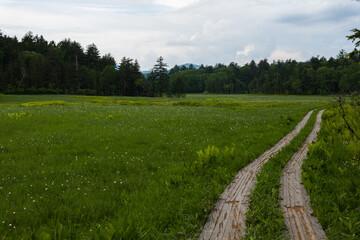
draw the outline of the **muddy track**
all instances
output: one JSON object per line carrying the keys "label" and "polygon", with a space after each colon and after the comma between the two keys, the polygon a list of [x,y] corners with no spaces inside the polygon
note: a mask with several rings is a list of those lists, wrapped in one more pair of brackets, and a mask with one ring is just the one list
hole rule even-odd
{"label": "muddy track", "polygon": [[264,164],[272,157],[278,153],[284,146],[288,145],[291,141],[301,130],[304,127],[313,111],[310,111],[298,124],[294,129],[276,144],[240,171],[221,195],[206,224],[199,238],[200,240],[221,239],[232,239],[230,240],[240,239],[245,232],[246,214],[248,207],[248,197],[255,185],[256,179],[256,175]]}
{"label": "muddy track", "polygon": [[316,141],[318,133],[320,129],[321,118],[323,111],[320,111],[317,116],[315,126],[302,146],[293,156],[284,169],[281,177],[280,204],[281,211],[285,212],[284,217],[286,226],[288,230],[286,234],[290,239],[304,240],[307,239],[315,240],[320,239],[327,239],[323,230],[316,217],[312,216],[312,210],[310,204],[310,200],[303,185],[301,183],[302,176],[301,167],[304,159],[306,158],[308,150],[308,144]]}

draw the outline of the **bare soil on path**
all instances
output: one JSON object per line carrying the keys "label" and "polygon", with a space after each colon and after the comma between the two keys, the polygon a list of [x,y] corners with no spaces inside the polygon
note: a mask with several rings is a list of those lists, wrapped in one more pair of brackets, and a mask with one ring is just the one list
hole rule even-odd
{"label": "bare soil on path", "polygon": [[230,184],[221,195],[206,224],[199,238],[200,240],[231,239],[231,240],[240,239],[245,233],[246,214],[248,207],[248,197],[255,185],[256,179],[256,174],[260,171],[262,167],[269,159],[275,155],[284,147],[289,144],[294,137],[298,134],[305,125],[313,111],[310,111],[298,124],[294,129],[276,144],[240,171],[239,172]]}
{"label": "bare soil on path", "polygon": [[281,179],[280,200],[281,198],[280,205],[281,211],[285,212],[284,217],[286,226],[288,230],[286,234],[289,239],[303,240],[311,239],[309,240],[327,239],[323,230],[316,217],[311,215],[312,211],[310,204],[310,199],[307,195],[305,187],[301,184],[302,174],[301,168],[304,159],[306,158],[308,150],[308,144],[316,141],[318,133],[320,129],[321,118],[323,111],[320,111],[317,116],[315,126],[302,146],[293,156],[284,169]]}

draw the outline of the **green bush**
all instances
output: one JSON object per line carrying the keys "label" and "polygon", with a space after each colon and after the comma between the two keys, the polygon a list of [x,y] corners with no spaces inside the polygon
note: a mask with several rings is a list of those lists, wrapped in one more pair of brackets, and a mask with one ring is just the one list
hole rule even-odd
{"label": "green bush", "polygon": [[206,149],[197,151],[197,158],[193,163],[191,166],[191,171],[194,173],[200,173],[214,170],[218,167],[224,165],[227,161],[232,160],[235,158],[235,148],[233,147],[230,148],[226,146],[225,148],[221,149],[215,146],[208,146]]}

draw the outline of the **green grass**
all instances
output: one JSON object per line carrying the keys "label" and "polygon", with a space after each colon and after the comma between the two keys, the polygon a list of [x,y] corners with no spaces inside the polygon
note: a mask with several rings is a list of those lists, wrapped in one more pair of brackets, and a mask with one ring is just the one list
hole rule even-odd
{"label": "green grass", "polygon": [[250,102],[288,102],[286,103],[293,102],[327,102],[333,98],[330,96],[318,96],[320,95],[312,96],[290,95],[271,95],[249,94],[215,94],[217,95],[211,94],[187,94],[185,98],[195,100],[215,99],[224,99],[225,101],[230,99],[231,100],[229,101],[238,99],[243,101]]}
{"label": "green grass", "polygon": [[[207,95],[203,101],[195,98],[177,99],[114,98],[115,102],[106,98],[63,96],[2,96],[0,110],[0,122],[1,126],[0,145],[0,238],[22,239],[90,239],[94,238],[113,239],[193,239],[197,238],[216,200],[238,171],[278,141],[296,125],[308,111],[321,105],[321,100],[308,101],[304,98],[301,103],[275,102],[270,101],[255,103],[242,101],[238,104],[234,101],[221,101],[220,95]],[[206,98],[217,99],[209,104]],[[247,95],[239,95],[242,100]],[[231,99],[238,97],[232,94]]]}
{"label": "green grass", "polygon": [[[310,196],[313,209],[326,234],[329,239],[360,239],[360,151],[360,142],[348,131],[337,107],[334,107],[324,112],[323,117],[323,124],[320,132],[318,141],[309,149],[309,158],[304,162],[303,169],[303,182]],[[347,114],[347,120],[356,131],[360,134],[359,107],[355,108],[345,107]]]}
{"label": "green grass", "polygon": [[181,101],[185,100],[206,101],[232,101],[259,102],[280,102],[284,103],[297,102],[303,102],[307,103],[310,102],[325,103],[333,99],[331,96],[311,96],[279,95],[260,95],[238,94],[239,95],[229,94],[226,95],[222,94],[187,94],[185,98],[159,98],[137,97],[122,97],[114,96],[106,97],[84,96],[62,95],[0,95],[0,104],[6,104],[21,103],[41,101],[55,101],[78,102],[90,102],[94,99],[112,99],[116,100],[139,101]]}
{"label": "green grass", "polygon": [[68,95],[0,95],[0,104],[15,104],[31,102],[42,101],[57,101],[76,102],[84,102],[84,100],[82,99],[73,98],[72,96]]}
{"label": "green grass", "polygon": [[250,196],[250,203],[247,215],[247,226],[245,239],[287,239],[284,237],[285,225],[283,215],[279,208],[280,180],[283,168],[285,167],[287,163],[302,145],[313,128],[316,118],[316,112],[313,112],[308,122],[302,130],[293,140],[290,144],[281,150],[279,154],[272,158],[265,164],[260,172],[257,176],[257,181],[256,186]]}

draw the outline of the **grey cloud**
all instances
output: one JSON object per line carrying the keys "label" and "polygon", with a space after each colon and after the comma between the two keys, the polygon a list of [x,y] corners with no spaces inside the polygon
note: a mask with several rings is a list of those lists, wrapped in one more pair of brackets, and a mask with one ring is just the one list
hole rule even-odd
{"label": "grey cloud", "polygon": [[296,24],[302,25],[303,24],[309,25],[310,24],[314,24],[328,22],[337,22],[345,20],[354,17],[359,16],[360,8],[350,5],[342,6],[334,5],[327,8],[312,12],[287,14],[278,18],[276,21],[281,23]]}

